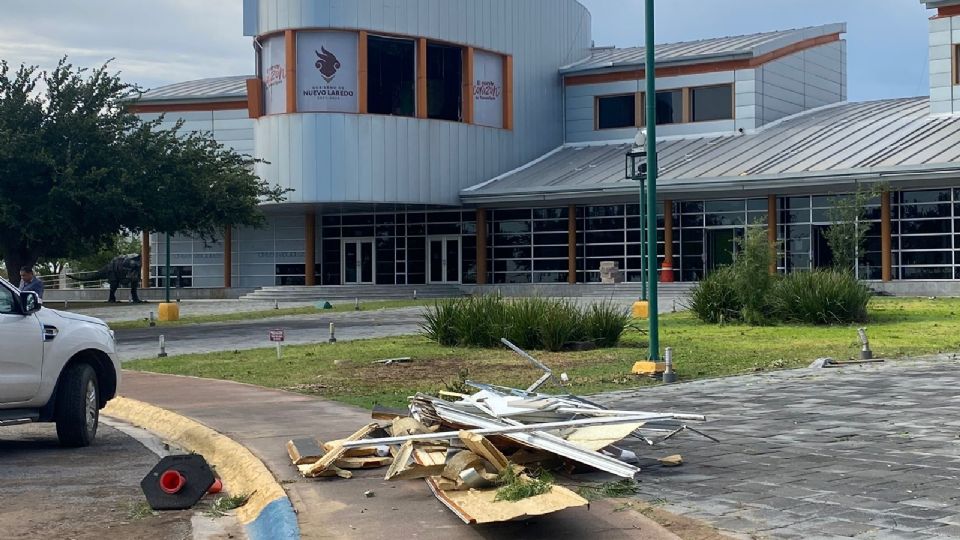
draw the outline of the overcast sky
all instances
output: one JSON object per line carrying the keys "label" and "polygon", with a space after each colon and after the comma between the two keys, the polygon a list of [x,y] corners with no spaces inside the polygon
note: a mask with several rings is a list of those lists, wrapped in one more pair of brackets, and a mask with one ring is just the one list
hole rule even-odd
{"label": "overcast sky", "polygon": [[[126,79],[149,88],[190,79],[253,73],[253,55],[250,39],[242,36],[241,0],[19,0],[0,0],[0,58],[18,66],[22,62],[50,67],[66,52],[76,65],[94,66],[115,57],[114,66],[125,74]],[[849,97],[853,101],[928,94],[927,32],[928,14],[918,0],[658,0],[657,5],[657,43],[759,32],[837,22],[847,22]],[[597,45],[633,46],[643,43],[643,0],[581,0],[593,13],[593,36]]]}

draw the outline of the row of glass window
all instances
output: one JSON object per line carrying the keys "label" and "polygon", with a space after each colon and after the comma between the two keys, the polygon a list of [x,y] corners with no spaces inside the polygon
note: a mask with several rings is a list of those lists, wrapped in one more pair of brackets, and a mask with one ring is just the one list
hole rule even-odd
{"label": "row of glass window", "polygon": [[[657,125],[734,119],[734,92],[732,84],[717,85],[657,91],[655,107]],[[643,127],[646,123],[645,94],[641,92],[596,97],[595,105],[596,130],[636,127]]]}

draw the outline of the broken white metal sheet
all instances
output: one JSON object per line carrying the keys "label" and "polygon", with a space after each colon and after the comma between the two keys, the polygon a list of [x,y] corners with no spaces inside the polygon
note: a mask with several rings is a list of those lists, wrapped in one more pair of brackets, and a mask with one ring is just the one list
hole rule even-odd
{"label": "broken white metal sheet", "polygon": [[[531,424],[510,425],[494,419],[489,419],[453,409],[448,412],[463,415],[457,417],[469,419],[467,422],[451,421],[465,425],[478,425],[480,429],[467,429],[463,431],[480,435],[505,435],[581,426],[627,424],[644,422],[647,418],[630,417],[590,418],[558,422]],[[401,444],[408,441],[431,441],[460,439],[459,431],[414,434],[402,436],[367,439],[343,442],[340,447],[344,449],[372,446]],[[480,426],[477,421],[489,421],[499,425]],[[444,411],[441,415],[446,418],[448,413]]]}

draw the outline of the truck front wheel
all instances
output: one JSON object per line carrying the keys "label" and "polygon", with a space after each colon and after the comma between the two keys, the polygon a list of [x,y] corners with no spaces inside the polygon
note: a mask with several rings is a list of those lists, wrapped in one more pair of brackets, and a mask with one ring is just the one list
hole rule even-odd
{"label": "truck front wheel", "polygon": [[57,396],[55,418],[57,433],[60,444],[67,447],[82,447],[90,445],[95,438],[99,417],[99,389],[96,374],[92,367],[84,363],[78,363],[67,368],[62,375]]}

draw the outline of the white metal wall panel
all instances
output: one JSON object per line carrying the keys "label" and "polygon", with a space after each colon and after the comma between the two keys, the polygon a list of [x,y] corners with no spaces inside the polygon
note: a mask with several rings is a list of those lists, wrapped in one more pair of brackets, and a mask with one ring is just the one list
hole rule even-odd
{"label": "white metal wall panel", "polygon": [[[258,165],[257,170],[265,179],[296,190],[287,197],[290,202],[350,202],[432,204],[458,204],[460,190],[527,163],[562,144],[562,90],[557,68],[585,57],[591,41],[589,12],[573,0],[260,0],[258,21],[260,34],[291,28],[356,28],[375,32],[405,34],[449,41],[514,55],[514,129],[510,131],[443,121],[369,115],[346,115],[334,113],[312,113],[261,117],[255,123],[256,156],[271,163]],[[419,151],[416,157],[404,154],[414,147]],[[410,137],[419,137],[418,145],[411,144]],[[321,158],[333,148],[328,162]]]}

